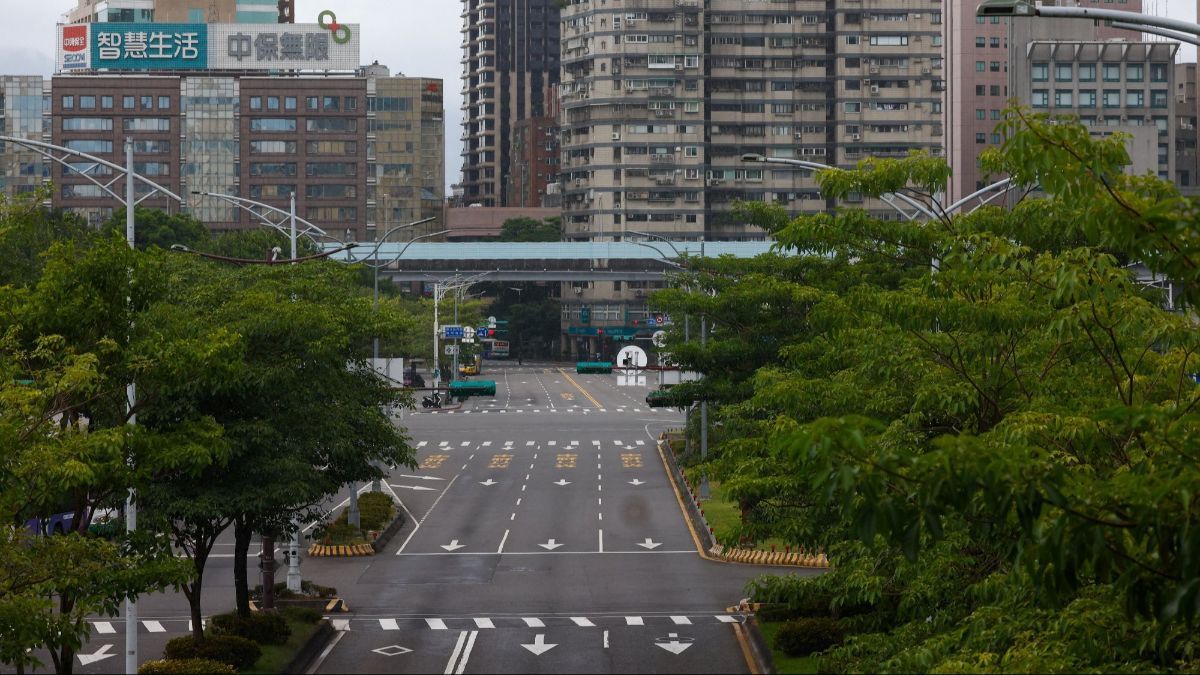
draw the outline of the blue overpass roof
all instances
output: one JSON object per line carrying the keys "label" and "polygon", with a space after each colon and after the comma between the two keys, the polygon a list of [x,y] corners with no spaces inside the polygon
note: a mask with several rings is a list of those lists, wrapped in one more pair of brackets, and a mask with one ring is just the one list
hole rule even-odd
{"label": "blue overpass roof", "polygon": [[[701,256],[701,242],[674,242],[670,245],[660,241],[651,241],[644,244],[629,242],[559,242],[537,243],[493,242],[455,242],[439,243],[417,242],[410,244],[402,242],[387,242],[379,245],[378,259],[393,260],[404,249],[402,260],[477,261],[563,260],[643,260],[648,261],[677,258],[677,252],[691,256]],[[703,242],[703,254],[710,257],[730,255],[740,258],[751,258],[771,251],[774,241],[755,241],[751,242]],[[362,260],[370,257],[375,244],[361,243],[356,247],[331,257],[342,260]]]}

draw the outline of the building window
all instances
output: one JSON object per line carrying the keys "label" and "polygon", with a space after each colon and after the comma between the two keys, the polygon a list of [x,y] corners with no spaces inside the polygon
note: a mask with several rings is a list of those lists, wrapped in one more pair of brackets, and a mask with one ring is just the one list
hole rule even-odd
{"label": "building window", "polygon": [[287,96],[284,100],[284,104],[285,110],[291,111],[295,111],[297,108],[297,97],[293,96]]}
{"label": "building window", "polygon": [[255,118],[250,120],[250,127],[251,131],[266,132],[293,132],[297,130],[297,121],[293,118]]}
{"label": "building window", "polygon": [[306,106],[309,111],[315,111],[319,110],[319,97],[315,96],[307,96],[306,99]]}
{"label": "building window", "polygon": [[322,107],[324,111],[339,111],[340,107],[340,101],[338,97],[334,96],[324,96],[322,99]]}
{"label": "building window", "polygon": [[143,110],[153,110],[153,96],[145,95],[140,96],[140,108]]}
{"label": "building window", "polygon": [[266,99],[267,107],[268,111],[279,111],[280,102],[279,97],[275,96],[268,96]]}
{"label": "building window", "polygon": [[989,85],[989,92],[991,96],[1001,96],[1001,89],[1000,85]]}
{"label": "building window", "polygon": [[993,145],[997,145],[1001,144],[1002,140],[1000,133],[991,133],[991,142]]}
{"label": "building window", "polygon": [[1079,90],[1079,97],[1078,106],[1081,108],[1096,108],[1097,91],[1093,89]]}
{"label": "building window", "polygon": [[170,120],[167,118],[123,118],[123,127],[124,131],[137,131],[166,132],[170,132]]}
{"label": "building window", "polygon": [[1144,81],[1144,66],[1141,64],[1128,64],[1126,67],[1126,80],[1129,82],[1140,82]]}
{"label": "building window", "polygon": [[1106,89],[1103,93],[1103,106],[1106,108],[1117,108],[1121,106],[1121,94],[1120,90],[1114,90]]}
{"label": "building window", "polygon": [[990,109],[990,120],[1001,120],[1001,111],[998,109]]}
{"label": "building window", "polygon": [[1001,65],[999,61],[993,61],[989,62],[989,72],[1000,72],[1001,68]]}
{"label": "building window", "polygon": [[1145,95],[1143,91],[1138,90],[1126,91],[1126,107],[1137,108],[1143,107],[1145,103]]}
{"label": "building window", "polygon": [[79,106],[81,110],[94,110],[96,106],[96,97],[93,95],[81,95],[79,98]]}
{"label": "building window", "polygon": [[975,44],[976,48],[984,48],[986,44],[986,38],[983,36],[977,36],[975,40]]}
{"label": "building window", "polygon": [[74,96],[69,95],[65,95],[60,98],[63,110],[69,110],[74,109]]}
{"label": "building window", "polygon": [[975,134],[975,142],[978,144],[986,144],[986,134],[981,132]]}
{"label": "building window", "polygon": [[978,96],[982,96],[986,95],[986,85],[978,84],[975,88],[975,94]]}
{"label": "building window", "polygon": [[251,111],[258,111],[262,110],[262,98],[259,96],[251,96],[249,99],[249,107]]}
{"label": "building window", "polygon": [[1072,64],[1056,64],[1055,73],[1055,78],[1057,82],[1071,82],[1073,79],[1073,68]]}
{"label": "building window", "polygon": [[976,120],[986,120],[986,109],[976,109],[975,113],[976,117]]}
{"label": "building window", "polygon": [[1096,79],[1096,64],[1080,64],[1078,70],[1078,78],[1080,82],[1094,82]]}
{"label": "building window", "polygon": [[1150,93],[1150,108],[1168,108],[1168,92],[1165,90],[1152,90]]}
{"label": "building window", "polygon": [[135,97],[131,95],[124,95],[122,101],[122,108],[126,110],[133,110],[135,107]]}
{"label": "building window", "polygon": [[357,98],[352,96],[344,97],[343,108],[346,111],[353,111],[357,110]]}
{"label": "building window", "polygon": [[170,109],[170,96],[158,96],[158,106],[159,110],[166,110]]}
{"label": "building window", "polygon": [[1106,63],[1103,67],[1103,78],[1105,82],[1119,82],[1121,78],[1121,71],[1120,64]]}
{"label": "building window", "polygon": [[[985,72],[986,66],[986,61],[975,61],[975,68],[976,72]],[[1036,76],[1035,79],[1036,82]]]}
{"label": "building window", "polygon": [[1055,90],[1055,107],[1073,107],[1073,91],[1068,89],[1069,90]]}
{"label": "building window", "polygon": [[102,95],[100,101],[101,99],[101,109],[106,110],[112,110],[114,104],[114,100],[113,96],[109,95]]}
{"label": "building window", "polygon": [[1000,48],[1001,44],[999,37],[990,37],[990,47],[995,48]]}
{"label": "building window", "polygon": [[1048,90],[1042,89],[1036,89],[1032,91],[1031,104],[1033,108],[1046,108],[1049,104],[1049,94]]}
{"label": "building window", "polygon": [[1169,66],[1166,64],[1156,63],[1150,65],[1150,81],[1153,82],[1159,83],[1168,81],[1168,70]]}

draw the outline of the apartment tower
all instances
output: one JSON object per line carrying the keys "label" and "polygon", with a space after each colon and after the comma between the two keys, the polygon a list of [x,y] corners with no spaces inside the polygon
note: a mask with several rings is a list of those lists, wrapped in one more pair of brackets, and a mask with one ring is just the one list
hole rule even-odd
{"label": "apartment tower", "polygon": [[506,193],[506,177],[514,165],[511,147],[514,126],[521,120],[546,117],[551,107],[549,99],[559,77],[559,0],[463,0],[463,64],[462,85],[464,118],[461,186],[463,202],[468,205],[507,206],[511,200]]}
{"label": "apartment tower", "polygon": [[[985,176],[978,166],[978,158],[984,149],[1000,144],[1003,140],[996,128],[1004,109],[1016,92],[1009,92],[1009,42],[1012,37],[1011,25],[1008,19],[1000,17],[979,17],[975,15],[977,2],[949,2],[945,4],[947,105],[949,118],[946,133],[946,149],[953,172],[948,192],[951,202],[976,191],[998,178]],[[1095,39],[1137,41],[1141,37],[1138,33],[1101,26],[1090,28],[1092,23],[1075,19],[1018,19],[1023,22],[1035,21],[1044,26],[1058,26],[1070,33],[1074,27],[1086,26],[1094,32]],[[1136,12],[1142,12],[1142,0],[1072,0],[1071,4]],[[1014,45],[1022,50],[1026,45]]]}

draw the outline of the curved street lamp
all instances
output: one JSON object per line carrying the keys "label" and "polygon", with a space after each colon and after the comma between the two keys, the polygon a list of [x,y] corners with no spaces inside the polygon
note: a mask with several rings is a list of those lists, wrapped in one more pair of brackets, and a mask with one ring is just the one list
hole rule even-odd
{"label": "curved street lamp", "polygon": [[1031,17],[1068,18],[1111,22],[1112,27],[1149,33],[1200,46],[1200,24],[1174,19],[1127,11],[1081,7],[1053,6],[1027,0],[985,0],[977,6],[976,15],[982,17]]}

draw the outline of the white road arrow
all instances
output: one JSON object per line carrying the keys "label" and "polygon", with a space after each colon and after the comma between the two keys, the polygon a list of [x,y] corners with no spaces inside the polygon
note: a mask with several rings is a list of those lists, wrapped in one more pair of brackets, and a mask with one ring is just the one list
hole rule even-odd
{"label": "white road arrow", "polygon": [[393,485],[392,486],[393,488],[414,490],[415,491],[434,491],[435,488],[421,486]]}
{"label": "white road arrow", "polygon": [[115,656],[115,654],[106,653],[114,647],[110,644],[102,645],[94,654],[77,654],[82,665],[86,666],[99,661]]}
{"label": "white road arrow", "polygon": [[498,483],[499,482],[493,480],[490,478],[485,481],[481,481],[480,484],[486,486],[490,486]]}
{"label": "white road arrow", "polygon": [[534,654],[539,656],[549,650],[557,646],[557,644],[549,644],[545,643],[545,634],[536,634],[533,644],[522,644],[522,646]]}
{"label": "white road arrow", "polygon": [[629,480],[629,484],[636,486],[639,486],[646,483],[636,478],[630,481]]}
{"label": "white road arrow", "polygon": [[440,547],[448,551],[453,551],[465,547],[465,545],[459,544],[457,539],[453,539],[448,545],[443,545]]}
{"label": "white road arrow", "polygon": [[555,542],[557,541],[553,538],[550,538],[547,543],[539,544],[539,546],[544,548],[549,551],[551,551],[564,545]]}
{"label": "white road arrow", "polygon": [[564,479],[560,479],[559,481],[555,481],[554,484],[561,486],[565,486],[571,484],[571,482]]}
{"label": "white road arrow", "polygon": [[400,474],[398,477],[414,479],[442,481],[446,479],[442,478],[433,476],[425,476],[413,475]]}
{"label": "white road arrow", "polygon": [[669,639],[657,638],[656,645],[676,655],[678,655],[690,647],[693,640],[692,638],[684,638],[682,641],[678,639],[678,633],[669,633]]}
{"label": "white road arrow", "polygon": [[658,542],[653,542],[651,538],[647,537],[644,542],[638,543],[637,545],[645,548],[651,551],[662,544]]}

